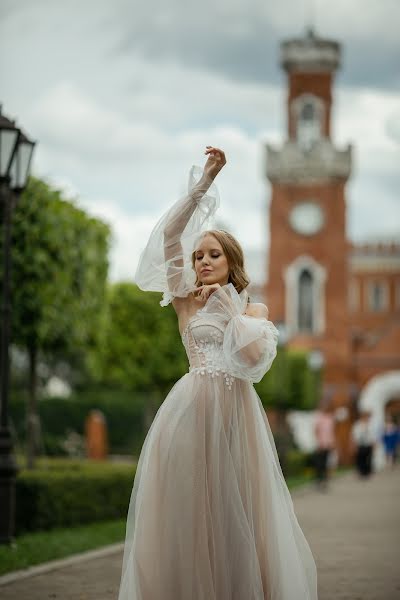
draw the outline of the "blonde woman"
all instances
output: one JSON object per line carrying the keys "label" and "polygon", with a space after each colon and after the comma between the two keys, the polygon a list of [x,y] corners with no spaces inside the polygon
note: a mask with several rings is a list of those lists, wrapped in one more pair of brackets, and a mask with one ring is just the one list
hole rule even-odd
{"label": "blonde woman", "polygon": [[188,194],[177,202],[157,223],[140,258],[135,280],[142,289],[163,292],[162,307],[172,302],[189,362],[189,371],[175,384],[158,411],[145,439],[138,463],[128,514],[125,546],[119,600],[316,600],[316,568],[309,546],[299,526],[281,469],[265,411],[253,386],[269,369],[276,355],[278,331],[268,317],[266,305],[250,303],[246,289],[249,283],[241,247],[235,238],[227,232],[209,228],[218,206],[218,195],[214,180],[226,161],[222,150],[207,145],[205,168],[192,167]]}

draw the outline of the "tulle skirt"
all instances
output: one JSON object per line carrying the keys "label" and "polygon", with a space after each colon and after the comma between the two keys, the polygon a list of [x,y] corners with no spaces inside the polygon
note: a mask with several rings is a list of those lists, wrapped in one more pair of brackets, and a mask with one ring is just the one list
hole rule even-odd
{"label": "tulle skirt", "polygon": [[250,382],[236,379],[230,385],[223,375],[215,376],[191,371],[176,383],[159,409],[145,439],[138,463],[128,513],[121,582],[118,600],[315,600],[317,596],[316,569],[312,554],[294,513],[292,501],[282,474],[268,420],[258,395]]}

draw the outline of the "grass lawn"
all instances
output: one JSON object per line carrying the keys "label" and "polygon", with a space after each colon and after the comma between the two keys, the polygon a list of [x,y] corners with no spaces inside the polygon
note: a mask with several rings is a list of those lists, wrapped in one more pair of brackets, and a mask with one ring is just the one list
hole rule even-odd
{"label": "grass lawn", "polygon": [[63,558],[78,553],[123,541],[125,536],[125,519],[114,521],[108,521],[76,527],[55,529],[49,531],[35,532],[18,536],[12,546],[0,546],[0,575],[16,570],[25,568],[48,561]]}
{"label": "grass lawn", "polygon": [[[0,575],[13,571],[49,561],[67,557],[71,555],[123,541],[125,537],[125,519],[101,522],[77,527],[59,528],[48,531],[28,533],[18,536],[12,546],[0,546]],[[290,489],[293,489],[311,481],[309,476],[300,476],[293,478],[289,478],[287,482]]]}

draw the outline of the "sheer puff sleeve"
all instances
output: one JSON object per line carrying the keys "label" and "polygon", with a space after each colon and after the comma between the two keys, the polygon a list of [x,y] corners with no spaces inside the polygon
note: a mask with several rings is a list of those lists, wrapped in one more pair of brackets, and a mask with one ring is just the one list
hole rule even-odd
{"label": "sheer puff sleeve", "polygon": [[149,291],[158,291],[163,293],[163,298],[160,303],[162,307],[168,305],[174,297],[184,298],[195,289],[196,278],[191,261],[191,255],[194,250],[197,239],[206,230],[211,228],[213,218],[219,205],[219,197],[217,188],[212,179],[205,174],[202,168],[194,165],[190,170],[187,194],[176,202],[160,219],[151,233],[147,245],[141,254],[135,275],[135,281],[142,290]]}
{"label": "sheer puff sleeve", "polygon": [[244,314],[247,304],[247,293],[244,289],[239,295],[233,284],[229,283],[219,289],[210,296],[204,308],[198,312],[211,313],[226,324],[223,343],[224,356],[230,372],[235,377],[250,380],[255,383],[259,382],[270,368],[277,353],[277,345],[279,333],[273,323],[265,318],[259,318]]}

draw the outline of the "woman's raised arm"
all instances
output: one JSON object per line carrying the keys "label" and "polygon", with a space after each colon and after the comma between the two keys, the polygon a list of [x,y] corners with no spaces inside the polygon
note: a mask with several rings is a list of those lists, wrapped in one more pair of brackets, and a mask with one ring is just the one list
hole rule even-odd
{"label": "woman's raised arm", "polygon": [[212,147],[207,147],[208,159],[203,169],[199,167],[192,167],[189,180],[189,189],[187,195],[176,202],[161,218],[151,233],[149,240],[140,258],[135,277],[135,281],[141,289],[164,292],[164,296],[161,305],[165,306],[175,297],[186,297],[195,287],[195,277],[191,265],[191,255],[198,236],[210,226],[210,222],[218,207],[219,201],[217,188],[213,182],[217,174],[226,162],[224,153],[219,149]]}

